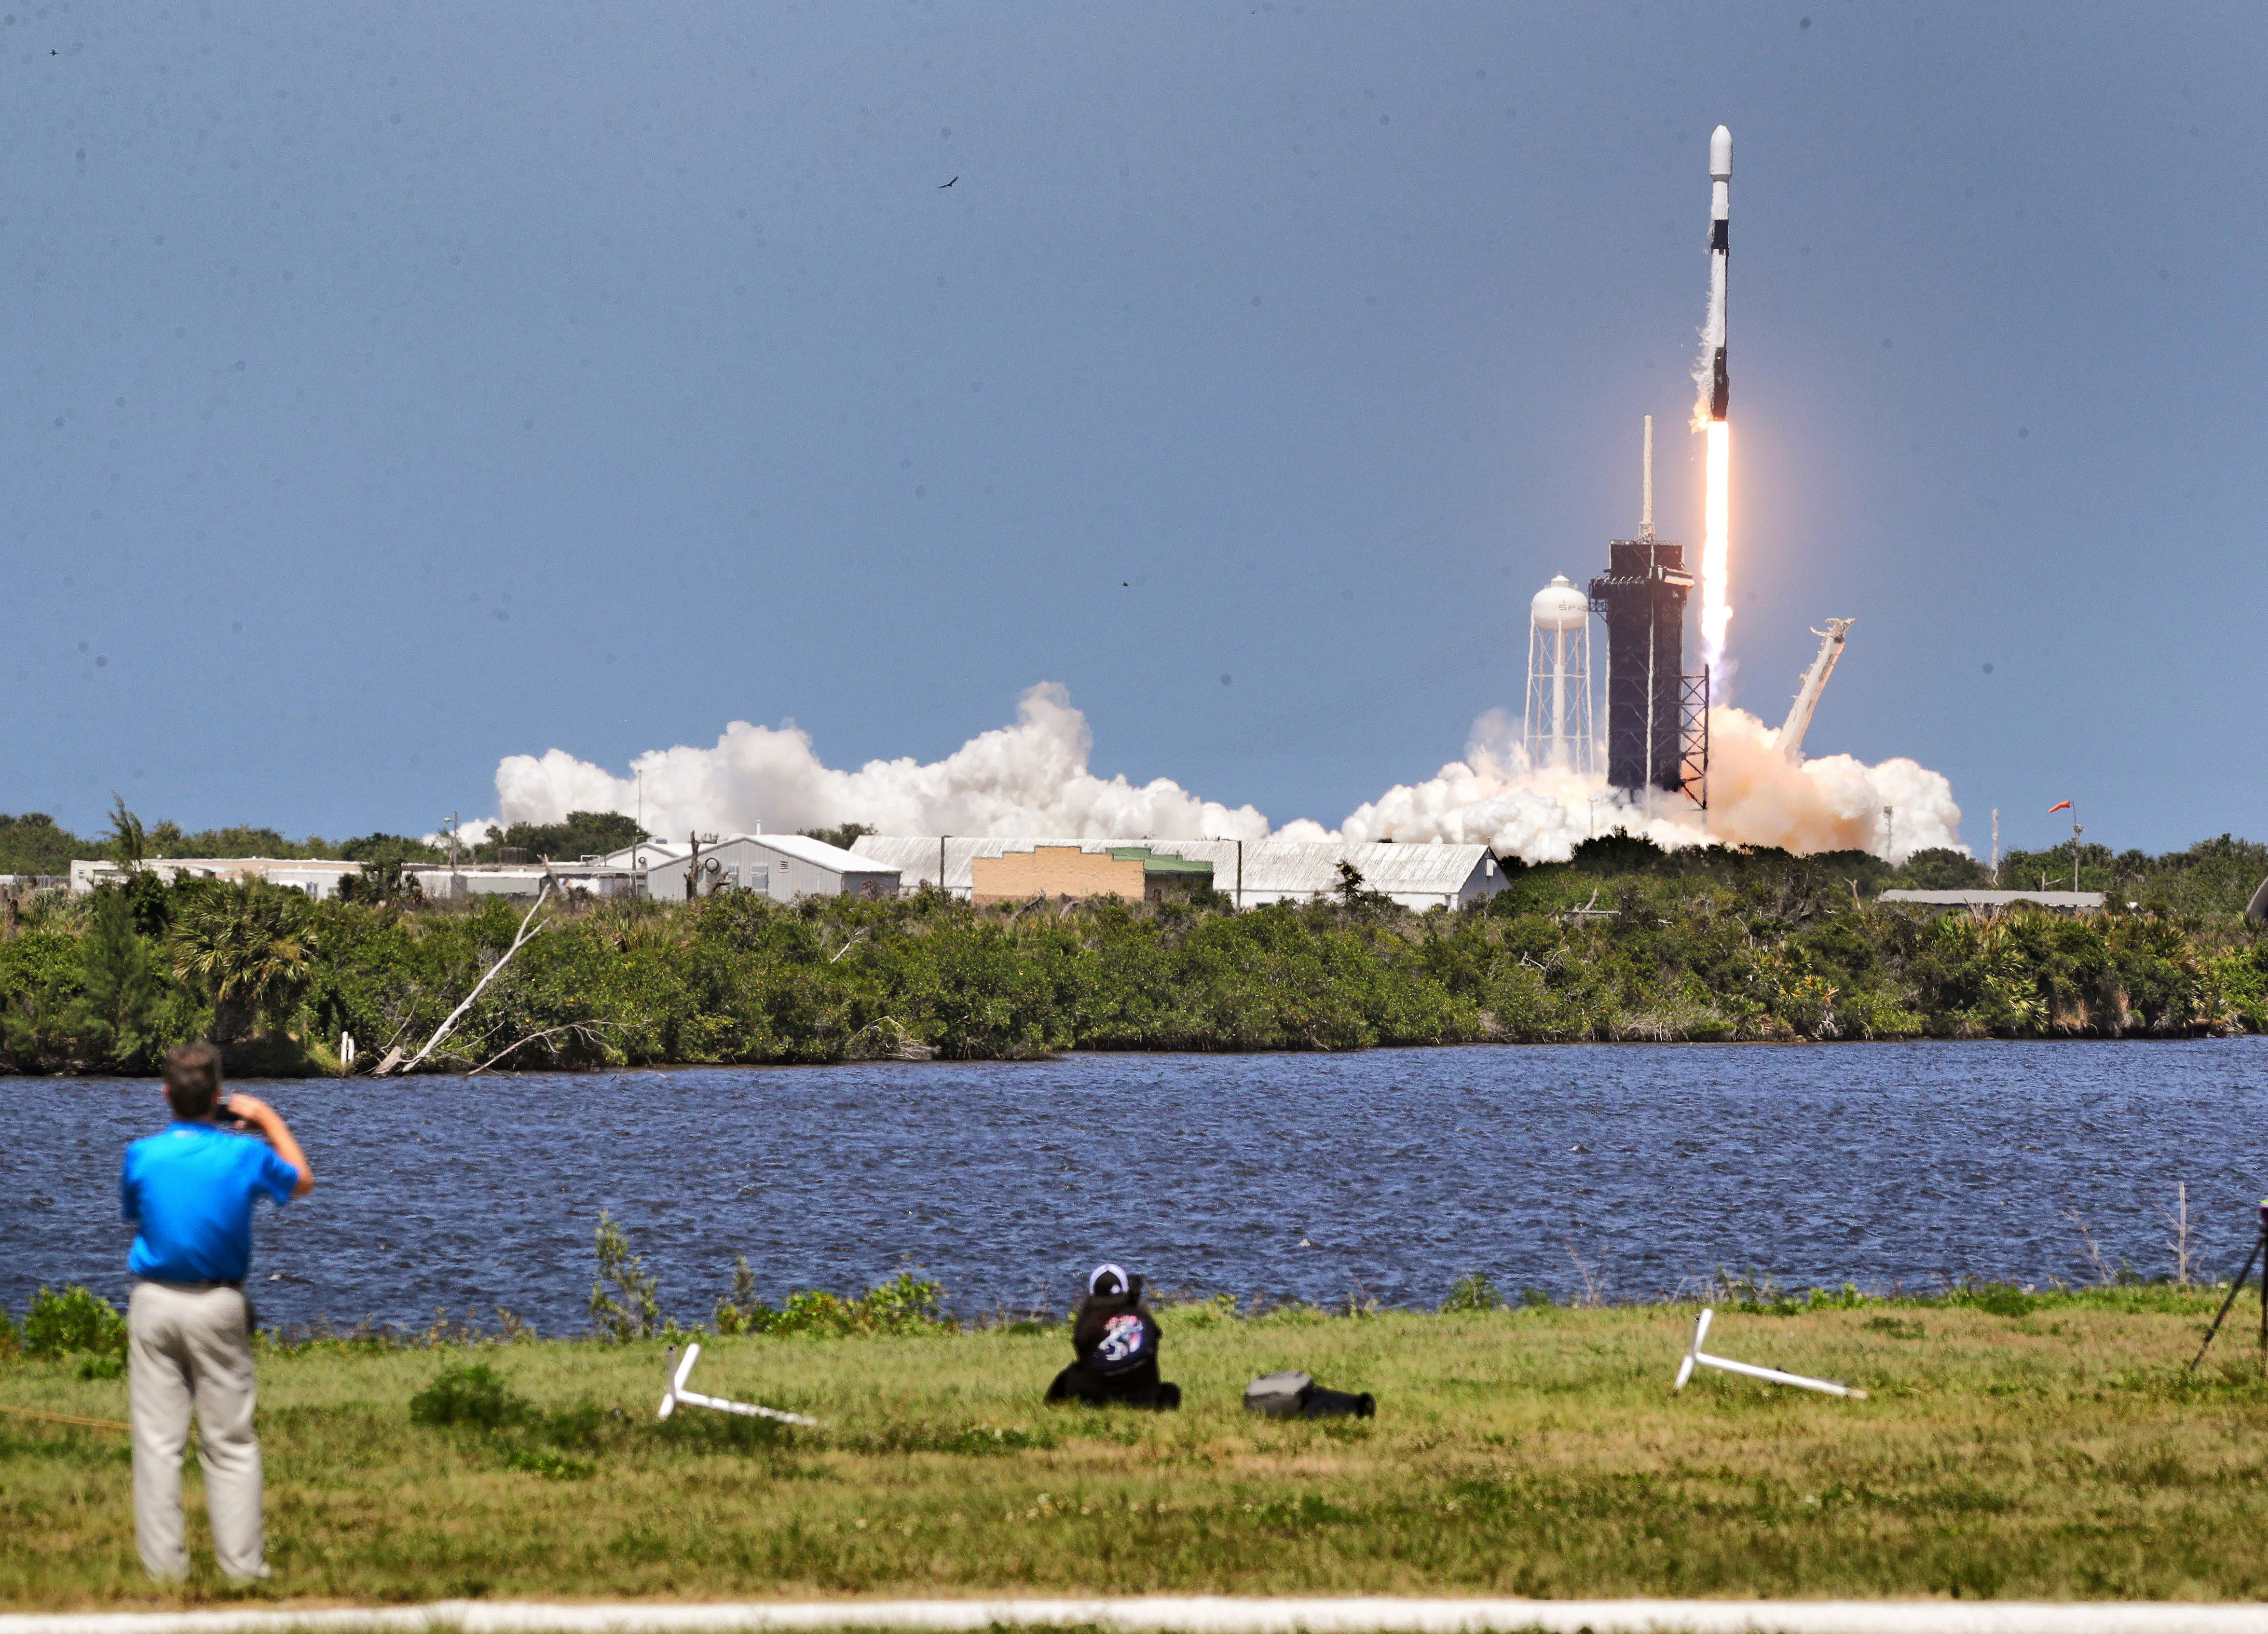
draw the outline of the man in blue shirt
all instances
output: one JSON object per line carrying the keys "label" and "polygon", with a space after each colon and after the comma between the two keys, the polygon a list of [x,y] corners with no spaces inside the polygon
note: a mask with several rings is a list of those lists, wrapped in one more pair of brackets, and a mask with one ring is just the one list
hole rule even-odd
{"label": "man in blue shirt", "polygon": [[[145,1570],[162,1581],[187,1576],[180,1463],[193,1411],[201,1429],[200,1450],[217,1564],[226,1576],[240,1582],[265,1578],[261,1458],[254,1426],[254,1397],[250,1306],[242,1289],[250,1262],[252,1210],[261,1194],[281,1205],[313,1189],[313,1171],[283,1119],[266,1103],[240,1093],[221,1098],[221,1055],[210,1043],[195,1043],[169,1051],[161,1071],[174,1121],[162,1132],[129,1145],[120,1179],[123,1216],[136,1232],[129,1259],[129,1391],[137,1544]],[[236,1131],[247,1126],[266,1137],[265,1142]],[[217,1115],[233,1121],[236,1130],[220,1128]]]}

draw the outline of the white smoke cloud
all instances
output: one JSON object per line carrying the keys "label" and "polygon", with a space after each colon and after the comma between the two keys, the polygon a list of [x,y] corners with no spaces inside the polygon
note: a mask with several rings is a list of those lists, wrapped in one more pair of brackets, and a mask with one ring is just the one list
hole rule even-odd
{"label": "white smoke cloud", "polygon": [[1088,769],[1093,736],[1061,685],[1042,682],[1022,695],[1015,725],[982,733],[941,761],[924,764],[909,758],[872,761],[854,771],[828,768],[817,757],[809,735],[790,723],[777,729],[733,721],[712,747],[676,747],[640,754],[625,778],[555,747],[541,756],[507,756],[498,766],[495,783],[503,821],[552,822],[578,809],[637,814],[642,807],[647,831],[666,837],[703,832],[789,831],[859,821],[885,833],[1084,837],[1259,838],[1268,834],[1267,819],[1249,805],[1233,808],[1202,799],[1167,778],[1137,785],[1122,775],[1104,779]]}
{"label": "white smoke cloud", "polygon": [[[877,759],[853,771],[824,766],[806,732],[733,722],[711,748],[682,746],[641,754],[626,778],[560,750],[505,757],[496,774],[501,821],[556,822],[575,809],[637,813],[642,774],[644,824],[654,834],[796,829],[862,821],[886,833],[1080,837],[1261,838],[1272,833],[1268,819],[1250,805],[1227,808],[1163,777],[1141,785],[1091,771],[1092,732],[1062,686],[1043,682],[1021,696],[1015,725],[982,733],[939,762]],[[1713,842],[1778,846],[1800,852],[1852,848],[1884,853],[1884,806],[1893,807],[1887,854],[1896,862],[1930,846],[1957,848],[1960,814],[1947,778],[1902,757],[1871,766],[1838,754],[1790,765],[1775,747],[1776,732],[1742,710],[1712,710],[1711,809],[1705,818],[1680,797],[1662,795],[1650,814],[1599,777],[1530,766],[1508,716],[1492,710],[1476,721],[1465,755],[1425,782],[1395,787],[1347,816],[1336,830],[1301,818],[1272,831],[1283,839],[1484,843],[1532,862],[1565,861],[1587,836],[1624,829],[1671,849]]]}
{"label": "white smoke cloud", "polygon": [[1340,831],[1350,840],[1485,842],[1530,862],[1565,861],[1587,836],[1622,829],[1673,849],[1710,843],[1774,846],[1800,853],[1861,849],[1901,863],[1917,850],[1938,847],[1959,850],[1959,813],[1948,778],[1903,757],[1869,766],[1845,754],[1789,763],[1777,747],[1778,732],[1745,710],[1719,707],[1711,711],[1710,810],[1705,814],[1681,796],[1663,794],[1650,813],[1599,777],[1530,767],[1501,710],[1477,720],[1467,754],[1424,783],[1395,787],[1348,816]]}

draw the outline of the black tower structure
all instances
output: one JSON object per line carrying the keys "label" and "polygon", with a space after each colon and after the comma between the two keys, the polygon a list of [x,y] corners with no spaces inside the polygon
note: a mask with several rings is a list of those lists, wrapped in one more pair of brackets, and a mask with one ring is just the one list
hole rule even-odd
{"label": "black tower structure", "polygon": [[[1694,580],[1684,566],[1682,543],[1649,538],[1610,541],[1609,571],[1589,582],[1590,604],[1606,624],[1609,640],[1607,693],[1608,781],[1611,785],[1633,791],[1650,786],[1666,791],[1690,790],[1705,773],[1705,740],[1697,768],[1691,764],[1690,684],[1682,672],[1684,611]],[[1700,718],[1705,731],[1705,702]]]}

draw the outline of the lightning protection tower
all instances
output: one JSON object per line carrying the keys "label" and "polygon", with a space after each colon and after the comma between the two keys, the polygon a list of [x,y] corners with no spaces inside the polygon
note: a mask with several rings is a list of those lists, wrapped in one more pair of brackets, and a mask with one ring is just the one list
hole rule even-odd
{"label": "lightning protection tower", "polygon": [[1533,768],[1570,770],[1586,777],[1593,774],[1594,755],[1588,637],[1589,607],[1585,595],[1563,575],[1557,575],[1532,599],[1523,745]]}

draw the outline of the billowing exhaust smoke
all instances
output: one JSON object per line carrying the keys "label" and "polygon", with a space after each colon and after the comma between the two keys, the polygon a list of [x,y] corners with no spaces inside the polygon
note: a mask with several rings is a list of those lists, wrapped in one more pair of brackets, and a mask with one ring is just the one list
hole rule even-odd
{"label": "billowing exhaust smoke", "polygon": [[[851,771],[824,766],[801,729],[732,723],[713,746],[647,751],[623,777],[559,750],[504,758],[496,774],[500,821],[556,822],[576,809],[639,813],[654,834],[796,830],[861,821],[885,833],[1064,837],[1260,838],[1272,832],[1268,819],[1250,805],[1227,808],[1163,777],[1141,785],[1091,771],[1092,732],[1062,686],[1045,682],[1023,694],[1014,725],[982,733],[939,762],[879,759]],[[1775,732],[1743,710],[1712,711],[1711,810],[1705,814],[1660,799],[1651,818],[1599,776],[1530,765],[1516,720],[1495,710],[1476,720],[1465,756],[1422,783],[1395,787],[1347,816],[1336,830],[1303,818],[1272,831],[1287,839],[1484,843],[1532,862],[1565,861],[1585,838],[1624,829],[1673,849],[1712,842],[1777,846],[1800,852],[1854,848],[1900,861],[1919,849],[1958,846],[1959,812],[1947,778],[1902,757],[1870,766],[1843,754],[1791,763],[1777,747]]]}
{"label": "billowing exhaust smoke", "polygon": [[1015,725],[980,734],[939,762],[873,760],[854,771],[828,768],[817,757],[808,734],[791,724],[776,729],[734,720],[711,747],[679,747],[645,752],[622,777],[560,750],[507,757],[497,766],[496,786],[503,821],[553,822],[576,809],[640,814],[649,832],[666,837],[699,832],[789,831],[860,822],[888,834],[1258,838],[1269,832],[1267,820],[1249,805],[1233,809],[1199,799],[1167,778],[1136,786],[1123,776],[1104,779],[1090,772],[1091,732],[1062,685],[1042,682],[1022,695]]}

